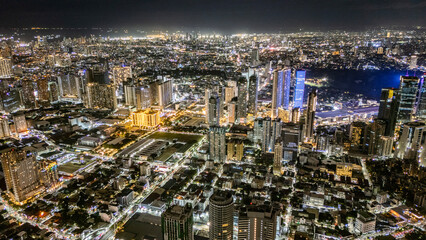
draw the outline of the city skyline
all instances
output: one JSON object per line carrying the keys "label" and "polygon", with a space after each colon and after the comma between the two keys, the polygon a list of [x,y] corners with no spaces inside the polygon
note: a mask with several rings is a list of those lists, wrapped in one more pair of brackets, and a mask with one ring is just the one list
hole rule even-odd
{"label": "city skyline", "polygon": [[303,1],[254,0],[110,1],[78,0],[0,1],[0,162],[0,239],[53,240],[123,240],[146,239],[173,240],[311,240],[326,239],[423,240],[426,233],[426,29],[425,23],[426,1],[309,0]]}
{"label": "city skyline", "polygon": [[119,1],[103,1],[101,5],[100,1],[55,1],[51,0],[43,1],[4,1],[0,3],[2,7],[0,11],[0,27],[6,28],[27,27],[44,27],[85,28],[99,27],[106,28],[110,27],[149,30],[165,30],[206,31],[224,33],[259,32],[278,32],[332,30],[339,30],[358,31],[370,28],[398,26],[424,26],[426,21],[422,16],[426,8],[426,2],[421,0],[407,1],[388,0],[384,1],[350,0],[341,1],[335,0],[322,1],[310,0],[301,2],[297,1],[276,1],[272,0],[262,1],[257,0],[215,1],[204,0],[200,1],[185,0],[181,1],[137,1],[133,0]]}

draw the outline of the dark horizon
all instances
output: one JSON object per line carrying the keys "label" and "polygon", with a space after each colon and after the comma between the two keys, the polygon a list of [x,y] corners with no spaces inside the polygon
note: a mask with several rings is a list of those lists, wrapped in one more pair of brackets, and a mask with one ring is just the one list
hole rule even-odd
{"label": "dark horizon", "polygon": [[89,28],[97,27],[106,28],[120,28],[158,30],[183,30],[206,31],[222,33],[255,32],[261,33],[274,32],[315,31],[336,30],[359,31],[374,28],[396,26],[426,26],[426,20],[424,14],[426,10],[426,1],[420,0],[405,1],[391,0],[378,1],[358,0],[329,0],[325,1],[313,0],[300,1],[252,0],[236,0],[232,1],[220,0],[215,1],[197,0],[189,0],[175,1],[169,0],[147,1],[126,0],[122,1],[67,0],[59,1],[50,0],[34,1],[27,0],[17,1],[10,1],[0,0],[0,28],[44,27]]}

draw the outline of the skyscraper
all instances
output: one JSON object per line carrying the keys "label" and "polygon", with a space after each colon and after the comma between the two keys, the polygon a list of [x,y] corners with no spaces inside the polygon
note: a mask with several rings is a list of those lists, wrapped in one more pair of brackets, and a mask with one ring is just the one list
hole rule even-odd
{"label": "skyscraper", "polygon": [[129,78],[132,78],[132,70],[130,66],[116,66],[112,68],[112,72],[114,81],[114,84],[118,86],[119,85],[124,82]]}
{"label": "skyscraper", "polygon": [[397,120],[402,123],[411,121],[412,118],[415,113],[416,101],[418,92],[419,82],[419,78],[415,77],[405,76],[401,76],[400,80],[399,95],[399,103]]}
{"label": "skyscraper", "polygon": [[209,99],[208,105],[207,109],[208,109],[207,115],[208,123],[210,126],[216,126],[220,125],[220,116],[221,102],[219,97],[218,96],[213,94]]}
{"label": "skyscraper", "polygon": [[272,122],[271,118],[267,117],[262,120],[262,139],[261,146],[262,152],[269,152],[270,148],[269,149],[271,141]]}
{"label": "skyscraper", "polygon": [[274,119],[277,117],[277,111],[280,106],[281,108],[282,100],[283,91],[282,93],[283,86],[283,83],[284,75],[282,71],[275,70],[273,73],[273,80],[272,105],[272,109],[271,118]]}
{"label": "skyscraper", "polygon": [[366,137],[366,126],[367,126],[365,122],[358,121],[356,122],[352,122],[350,126],[350,130],[349,135],[351,147],[350,147],[352,151],[362,151],[364,148]]}
{"label": "skyscraper", "polygon": [[301,108],[303,107],[303,103],[304,93],[305,83],[306,71],[304,70],[296,70],[296,76],[294,90],[294,100],[293,107],[296,108]]}
{"label": "skyscraper", "polygon": [[282,163],[284,151],[283,146],[283,142],[280,136],[276,141],[275,146],[274,153],[273,172],[276,175],[280,176],[281,174]]}
{"label": "skyscraper", "polygon": [[418,97],[418,102],[416,112],[417,117],[423,120],[426,120],[426,86],[425,79],[426,81],[426,76],[423,76],[420,80],[419,86]]}
{"label": "skyscraper", "polygon": [[301,128],[299,124],[293,123],[284,123],[282,127],[283,153],[283,158],[285,161],[289,161],[296,160],[298,155],[299,147],[299,143],[301,140]]}
{"label": "skyscraper", "polygon": [[237,114],[237,118],[239,122],[247,117],[247,82],[246,78],[242,77],[238,80],[237,84],[238,90],[238,99]]}
{"label": "skyscraper", "polygon": [[13,119],[15,128],[16,134],[22,133],[28,131],[28,127],[25,114],[19,113],[13,115]]}
{"label": "skyscraper", "polygon": [[58,80],[59,90],[61,98],[81,98],[80,88],[79,83],[80,83],[78,78],[77,77],[73,75],[68,74],[66,75],[62,75],[58,77]]}
{"label": "skyscraper", "polygon": [[306,113],[306,119],[304,128],[305,134],[304,132],[304,137],[308,139],[312,139],[313,138],[314,130],[314,125],[316,108],[317,100],[317,90],[315,89],[309,93],[307,106]]}
{"label": "skyscraper", "polygon": [[416,69],[417,67],[417,60],[418,60],[417,56],[414,55],[410,57],[410,68],[412,69]]}
{"label": "skyscraper", "polygon": [[11,78],[13,73],[12,70],[12,64],[10,59],[2,58],[0,56],[0,78]]}
{"label": "skyscraper", "polygon": [[213,126],[211,127],[210,128],[208,137],[209,143],[209,158],[214,161],[217,162],[223,163],[226,159],[226,143],[225,139],[226,129],[218,126]]}
{"label": "skyscraper", "polygon": [[174,205],[170,207],[162,214],[161,218],[162,232],[163,236],[163,240],[194,240],[193,227],[193,214],[192,207],[188,204],[184,206]]}
{"label": "skyscraper", "polygon": [[86,104],[88,108],[98,108],[102,109],[104,108],[113,110],[117,108],[117,100],[115,92],[115,86],[111,84],[107,84],[89,83],[87,86],[87,104]]}
{"label": "skyscraper", "polygon": [[377,155],[380,149],[383,147],[379,145],[383,142],[381,142],[382,136],[385,136],[386,127],[386,123],[384,120],[376,119],[375,119],[373,123],[371,123],[367,126],[366,133],[366,140],[365,144],[366,144],[367,153],[370,155]]}
{"label": "skyscraper", "polygon": [[234,205],[233,196],[231,192],[224,191],[220,191],[215,191],[209,200],[209,223],[210,221],[209,230],[209,240],[233,240],[233,225]]}
{"label": "skyscraper", "polygon": [[402,159],[414,159],[419,160],[422,151],[426,151],[426,127],[425,123],[421,122],[410,122],[404,124],[401,136],[397,145],[397,148],[395,152],[395,157]]}
{"label": "skyscraper", "polygon": [[257,113],[257,109],[258,93],[258,79],[256,75],[252,75],[249,79],[248,94],[248,98],[247,113],[252,115],[255,119]]}
{"label": "skyscraper", "polygon": [[274,152],[275,150],[275,142],[280,136],[281,138],[282,124],[281,119],[277,118],[273,120],[272,119],[271,125],[272,129],[271,129],[269,146],[268,152]]}
{"label": "skyscraper", "polygon": [[37,107],[36,94],[36,88],[37,90],[35,83],[32,79],[25,78],[21,80],[22,91],[21,94],[22,102],[24,106],[24,107],[28,109]]}
{"label": "skyscraper", "polygon": [[40,173],[36,160],[35,155],[31,152],[23,150],[13,148],[9,148],[1,151],[0,154],[1,162],[5,177],[7,189],[6,191],[11,195],[16,202],[22,202],[30,198],[36,194],[41,190]]}
{"label": "skyscraper", "polygon": [[9,137],[11,136],[10,129],[8,121],[8,119],[3,117],[0,117],[0,138]]}
{"label": "skyscraper", "polygon": [[271,117],[275,119],[278,115],[277,114],[278,109],[281,108],[288,110],[290,105],[290,100],[291,78],[291,69],[278,69],[274,71],[273,79],[272,108],[272,112]]}
{"label": "skyscraper", "polygon": [[225,99],[224,99],[226,104],[227,104],[232,101],[233,98],[236,97],[235,91],[236,93],[236,87],[232,86],[229,86],[225,88]]}
{"label": "skyscraper", "polygon": [[173,84],[172,80],[166,80],[164,81],[159,83],[158,86],[158,100],[159,98],[158,104],[159,106],[164,108],[165,107],[173,102]]}
{"label": "skyscraper", "polygon": [[237,113],[238,99],[237,97],[234,97],[231,102],[228,103],[228,123],[230,124],[234,124],[236,120]]}
{"label": "skyscraper", "polygon": [[124,88],[125,104],[128,106],[132,106],[136,107],[137,110],[142,110],[151,107],[151,100],[149,86],[142,86],[130,83],[126,84],[124,84]]}
{"label": "skyscraper", "polygon": [[241,161],[244,156],[244,145],[242,140],[238,139],[231,139],[227,144],[227,159],[230,160],[230,159],[234,160]]}
{"label": "skyscraper", "polygon": [[59,92],[58,85],[57,83],[52,81],[48,83],[49,99],[51,103],[59,100]]}
{"label": "skyscraper", "polygon": [[252,66],[256,66],[259,62],[259,52],[258,48],[254,48],[253,50],[252,48],[251,55],[251,64]]}
{"label": "skyscraper", "polygon": [[389,136],[393,137],[394,135],[398,112],[399,102],[399,90],[397,89],[389,88],[385,88],[381,90],[380,104],[379,109],[378,118],[385,121],[386,125],[385,136]]}
{"label": "skyscraper", "polygon": [[278,211],[272,207],[267,205],[260,206],[249,206],[243,209],[239,212],[238,229],[238,240],[274,240],[276,236]]}

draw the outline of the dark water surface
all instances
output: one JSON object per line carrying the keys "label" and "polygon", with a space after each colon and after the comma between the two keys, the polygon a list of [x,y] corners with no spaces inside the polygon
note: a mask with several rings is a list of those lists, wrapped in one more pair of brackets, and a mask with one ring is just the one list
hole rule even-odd
{"label": "dark water surface", "polygon": [[[413,71],[408,71],[378,70],[369,70],[365,71],[353,70],[341,70],[319,69],[309,69],[307,72],[307,78],[321,78],[326,77],[329,81],[329,88],[336,88],[343,91],[349,91],[353,93],[361,93],[368,97],[376,99],[380,99],[381,89],[390,87],[399,88],[400,75],[413,75]],[[415,76],[421,76],[421,72],[417,72]]]}

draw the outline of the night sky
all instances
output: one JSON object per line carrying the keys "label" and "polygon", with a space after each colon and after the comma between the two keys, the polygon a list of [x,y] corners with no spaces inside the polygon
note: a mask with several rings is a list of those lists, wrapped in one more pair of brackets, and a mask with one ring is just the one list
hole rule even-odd
{"label": "night sky", "polygon": [[397,25],[399,26],[426,25],[426,1],[420,0],[210,0],[122,0],[118,1],[105,0],[101,1],[87,0],[0,0],[0,27],[117,27],[166,30],[187,29],[226,32],[237,32],[241,31],[262,32],[294,31],[299,29],[308,30],[331,30],[335,29],[352,30],[363,30],[376,27]]}

